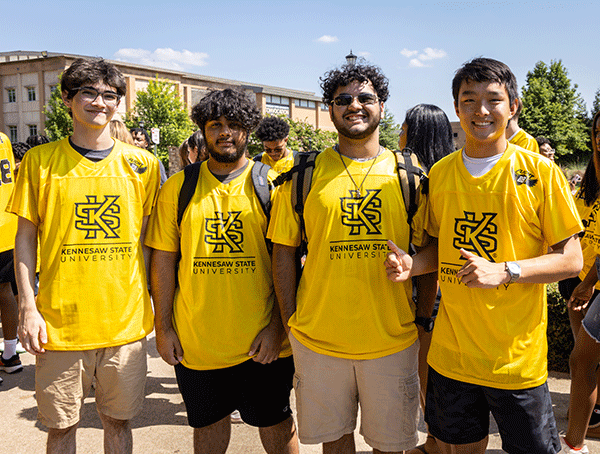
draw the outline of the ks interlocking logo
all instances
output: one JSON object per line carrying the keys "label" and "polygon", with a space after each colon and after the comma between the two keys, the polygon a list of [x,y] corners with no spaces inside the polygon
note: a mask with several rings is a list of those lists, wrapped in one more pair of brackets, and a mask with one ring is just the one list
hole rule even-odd
{"label": "ks interlocking logo", "polygon": [[224,213],[215,212],[215,218],[207,219],[205,224],[207,233],[205,236],[205,242],[214,246],[213,253],[223,253],[225,245],[229,248],[229,252],[234,253],[239,253],[243,252],[241,245],[243,241],[243,223],[239,218],[241,211],[236,212],[228,212],[226,218]]}
{"label": "ks interlocking logo", "polygon": [[497,240],[495,236],[497,233],[497,226],[493,221],[498,213],[483,213],[480,219],[475,219],[475,213],[471,212],[464,212],[465,217],[455,219],[455,226],[454,231],[457,236],[454,240],[453,246],[458,249],[462,248],[488,260],[494,262],[492,254],[497,250]]}
{"label": "ks interlocking logo", "polygon": [[96,239],[99,232],[104,232],[104,238],[110,239],[119,238],[117,230],[120,226],[120,206],[116,203],[120,196],[104,196],[104,200],[98,201],[95,195],[86,196],[87,202],[75,203],[76,209],[76,218],[75,227],[86,232],[85,239]]}
{"label": "ks interlocking logo", "polygon": [[363,228],[366,230],[366,234],[381,234],[379,227],[381,220],[381,214],[380,209],[382,204],[381,200],[378,196],[381,190],[367,190],[367,194],[363,198],[347,197],[340,198],[341,204],[341,209],[344,214],[342,216],[342,224],[351,228],[349,235],[360,235]]}

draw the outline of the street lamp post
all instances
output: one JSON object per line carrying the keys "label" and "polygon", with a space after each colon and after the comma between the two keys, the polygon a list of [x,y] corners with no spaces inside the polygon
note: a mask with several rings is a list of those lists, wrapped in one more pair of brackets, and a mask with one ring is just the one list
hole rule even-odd
{"label": "street lamp post", "polygon": [[356,64],[357,56],[352,53],[352,49],[349,54],[345,57],[348,65],[350,66],[354,66]]}

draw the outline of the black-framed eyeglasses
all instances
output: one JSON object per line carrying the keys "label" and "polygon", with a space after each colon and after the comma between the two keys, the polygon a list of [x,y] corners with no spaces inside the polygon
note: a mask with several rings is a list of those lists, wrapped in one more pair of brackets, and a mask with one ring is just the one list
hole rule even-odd
{"label": "black-framed eyeglasses", "polygon": [[121,97],[119,94],[113,91],[109,91],[99,92],[96,88],[86,86],[76,89],[80,94],[82,100],[86,102],[92,103],[96,100],[98,96],[101,96],[103,100],[106,105],[116,105],[119,101]]}
{"label": "black-framed eyeglasses", "polygon": [[365,105],[370,105],[375,103],[378,101],[378,97],[374,94],[368,93],[361,93],[356,96],[351,95],[346,93],[343,93],[334,98],[331,102],[331,104],[335,104],[337,106],[347,106],[351,104],[355,98],[360,104]]}

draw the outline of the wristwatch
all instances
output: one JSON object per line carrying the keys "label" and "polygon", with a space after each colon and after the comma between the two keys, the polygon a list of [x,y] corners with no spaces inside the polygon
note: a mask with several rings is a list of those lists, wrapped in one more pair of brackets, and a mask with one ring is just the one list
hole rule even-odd
{"label": "wristwatch", "polygon": [[417,316],[414,323],[423,327],[425,332],[428,333],[432,331],[434,327],[435,319],[433,318],[423,317]]}
{"label": "wristwatch", "polygon": [[519,264],[513,261],[508,261],[506,262],[505,263],[505,269],[508,273],[510,277],[510,281],[507,283],[513,283],[519,279],[521,275],[521,268]]}

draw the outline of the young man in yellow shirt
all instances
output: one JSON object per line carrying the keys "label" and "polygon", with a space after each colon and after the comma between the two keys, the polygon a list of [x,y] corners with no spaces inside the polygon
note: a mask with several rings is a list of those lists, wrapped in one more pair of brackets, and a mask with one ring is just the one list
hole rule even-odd
{"label": "young man in yellow shirt", "polygon": [[547,384],[546,296],[544,284],[577,275],[583,265],[578,235],[582,228],[568,185],[560,169],[542,156],[508,143],[505,134],[507,122],[517,109],[517,88],[515,76],[505,64],[488,58],[476,58],[457,70],[453,82],[454,107],[467,136],[464,148],[444,158],[432,167],[430,174],[430,200],[425,229],[436,241],[412,258],[394,246],[385,263],[390,281],[401,282],[412,276],[437,269],[443,295],[427,361],[430,365],[425,412],[429,430],[445,453],[484,453],[487,446],[490,410],[498,424],[505,452],[512,454],[523,453],[555,454],[561,449]]}
{"label": "young man in yellow shirt", "polygon": [[[47,453],[74,453],[76,449],[76,434],[84,397],[89,394],[94,379],[96,406],[104,427],[105,453],[132,453],[132,435],[129,420],[139,412],[143,403],[146,373],[146,336],[153,330],[153,315],[146,280],[146,262],[150,249],[142,247],[147,219],[154,204],[159,186],[158,160],[151,154],[111,138],[109,124],[126,90],[126,80],[115,66],[101,59],[76,59],[63,74],[61,81],[62,98],[73,117],[73,135],[62,140],[34,147],[26,153],[20,167],[15,188],[7,209],[19,216],[15,248],[16,275],[19,292],[19,336],[25,349],[36,356],[36,395],[39,420],[48,427]],[[34,292],[38,238],[40,250],[39,292],[36,299]]]}
{"label": "young man in yellow shirt", "polygon": [[280,118],[271,116],[263,119],[256,130],[256,137],[261,140],[265,151],[254,158],[255,161],[259,161],[267,165],[280,174],[288,170],[293,166],[295,153],[291,150],[287,148],[290,127],[287,122]]}

